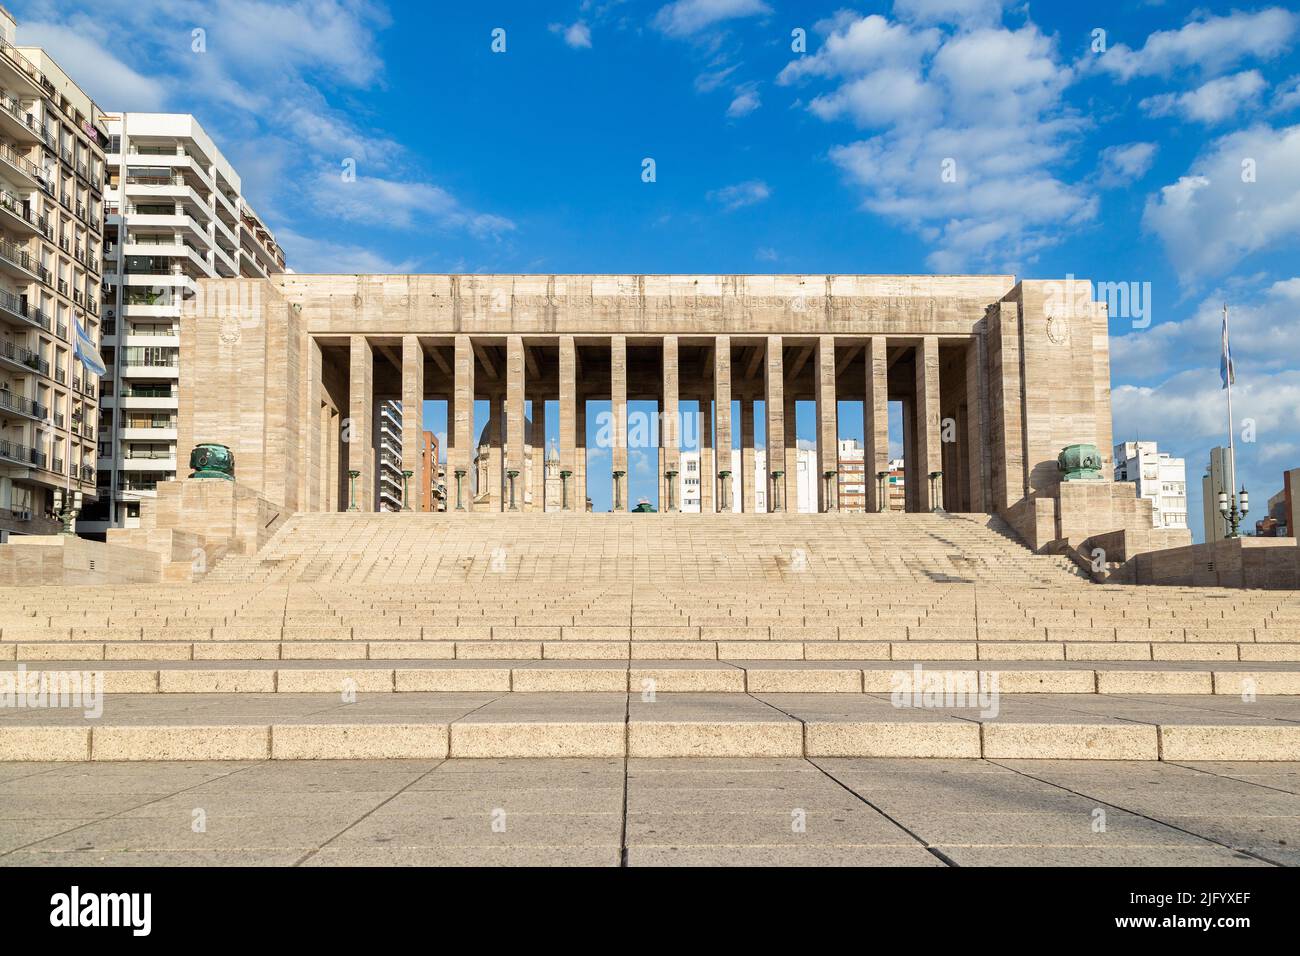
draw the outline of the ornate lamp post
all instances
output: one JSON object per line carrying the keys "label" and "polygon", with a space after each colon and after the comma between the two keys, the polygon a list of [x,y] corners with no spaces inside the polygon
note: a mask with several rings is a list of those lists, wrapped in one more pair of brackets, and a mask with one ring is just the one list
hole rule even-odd
{"label": "ornate lamp post", "polygon": [[889,471],[880,471],[876,473],[878,485],[878,512],[886,512],[889,510],[886,481],[889,476]]}
{"label": "ornate lamp post", "polygon": [[930,501],[932,506],[930,510],[936,513],[944,511],[938,497],[938,483],[942,476],[942,471],[934,471],[929,473],[928,477],[930,484]]}
{"label": "ornate lamp post", "polygon": [[518,469],[507,469],[507,475],[509,482],[509,492],[510,498],[509,511],[519,511],[516,499],[516,479],[520,473]]}
{"label": "ornate lamp post", "polygon": [[572,475],[572,471],[568,470],[560,470],[560,475],[562,483],[562,510],[570,510],[570,506],[568,500],[568,480]]}
{"label": "ornate lamp post", "polygon": [[403,480],[403,511],[408,511],[412,510],[409,503],[409,479],[413,476],[414,472],[408,469],[402,470]]}
{"label": "ornate lamp post", "polygon": [[666,510],[670,512],[676,512],[675,495],[675,490],[676,482],[679,472],[674,470],[669,470],[665,472],[667,497],[668,506]]}
{"label": "ornate lamp post", "polygon": [[730,479],[732,472],[728,470],[721,470],[718,475],[720,481],[719,500],[719,512],[724,513],[730,510],[730,504],[728,498],[728,492],[730,485]]}
{"label": "ornate lamp post", "polygon": [[462,495],[462,481],[466,474],[465,469],[454,469],[454,475],[456,482],[456,511],[465,511]]}
{"label": "ornate lamp post", "polygon": [[1247,491],[1243,485],[1238,493],[1230,497],[1227,492],[1219,492],[1218,497],[1218,508],[1229,528],[1224,538],[1238,538],[1240,524],[1248,512],[1249,499]]}
{"label": "ornate lamp post", "polygon": [[612,472],[614,482],[614,497],[613,510],[618,511],[622,510],[622,497],[621,490],[622,478],[626,475],[626,471],[616,470]]}
{"label": "ornate lamp post", "polygon": [[348,473],[350,481],[350,505],[348,510],[353,512],[358,511],[356,500],[356,482],[360,475],[360,471],[356,470],[349,470]]}
{"label": "ornate lamp post", "polygon": [[770,473],[773,481],[772,490],[773,511],[782,511],[783,507],[780,494],[781,482],[784,472],[780,470],[775,470]]}
{"label": "ornate lamp post", "polygon": [[62,524],[61,535],[75,535],[75,520],[81,509],[83,501],[83,493],[79,490],[74,492],[57,489],[56,494],[56,516]]}
{"label": "ornate lamp post", "polygon": [[825,509],[827,512],[836,511],[836,502],[833,494],[834,490],[833,480],[836,476],[837,472],[830,470],[825,470],[823,476],[825,487],[824,491]]}

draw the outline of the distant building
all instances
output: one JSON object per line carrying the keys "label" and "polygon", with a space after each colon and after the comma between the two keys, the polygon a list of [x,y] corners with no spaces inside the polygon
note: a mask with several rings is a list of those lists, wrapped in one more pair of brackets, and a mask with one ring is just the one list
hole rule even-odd
{"label": "distant building", "polygon": [[1117,443],[1114,447],[1115,481],[1134,483],[1137,487],[1137,496],[1152,502],[1152,519],[1154,528],[1187,529],[1186,460],[1159,451],[1156,442],[1144,441]]}
{"label": "distant building", "polygon": [[1296,516],[1296,496],[1300,494],[1300,467],[1283,472],[1283,488],[1269,499],[1267,515],[1256,524],[1257,534],[1264,536],[1291,537],[1297,535]]}
{"label": "distant building", "polygon": [[886,481],[888,492],[888,511],[906,511],[906,495],[904,459],[899,458],[890,460],[888,464],[889,472]]}
{"label": "distant building", "polygon": [[402,411],[400,403],[395,401],[385,401],[380,405],[379,422],[379,511],[401,511],[403,506],[402,443]]}
{"label": "distant building", "polygon": [[837,506],[840,511],[853,512],[865,512],[867,505],[867,483],[868,477],[865,472],[865,452],[860,443],[855,440],[840,440],[838,444],[838,495]]}
{"label": "distant building", "polygon": [[[701,509],[701,482],[706,479],[702,474],[699,450],[684,450],[679,453],[678,500],[683,513],[699,513]],[[800,448],[798,452],[797,493],[796,505],[798,513],[816,513],[818,488],[816,476],[817,458],[815,449]],[[732,512],[739,513],[744,509],[741,479],[741,449],[732,449],[730,484],[728,498]],[[767,512],[767,479],[755,483],[755,513]],[[754,454],[754,474],[761,476],[768,475],[765,449],[755,449]],[[715,480],[712,475],[707,480]]]}
{"label": "distant building", "polygon": [[1205,539],[1207,543],[1222,540],[1226,537],[1227,531],[1226,521],[1219,511],[1218,497],[1220,492],[1225,492],[1231,497],[1232,453],[1230,449],[1223,447],[1211,448],[1209,464],[1206,473],[1202,479],[1202,498]]}

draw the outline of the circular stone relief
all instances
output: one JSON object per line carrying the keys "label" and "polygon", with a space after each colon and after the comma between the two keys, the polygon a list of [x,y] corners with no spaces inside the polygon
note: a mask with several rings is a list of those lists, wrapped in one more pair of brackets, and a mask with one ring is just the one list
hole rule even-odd
{"label": "circular stone relief", "polygon": [[1046,324],[1046,328],[1048,339],[1054,344],[1060,345],[1065,343],[1069,340],[1070,334],[1069,322],[1065,318],[1048,316]]}

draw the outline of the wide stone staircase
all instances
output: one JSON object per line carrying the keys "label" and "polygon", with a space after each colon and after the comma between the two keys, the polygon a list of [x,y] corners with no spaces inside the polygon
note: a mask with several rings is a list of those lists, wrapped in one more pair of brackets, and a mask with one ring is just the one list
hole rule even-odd
{"label": "wide stone staircase", "polygon": [[[1091,585],[1067,560],[1030,554],[985,515],[538,515],[329,514],[293,516],[253,558],[226,558],[198,585],[16,588],[0,590],[0,689],[27,706],[0,706],[0,760],[692,756],[1020,757],[1167,760],[1300,760],[1300,593]],[[64,693],[63,707],[32,705],[42,689]],[[74,692],[102,685],[100,708]]]}

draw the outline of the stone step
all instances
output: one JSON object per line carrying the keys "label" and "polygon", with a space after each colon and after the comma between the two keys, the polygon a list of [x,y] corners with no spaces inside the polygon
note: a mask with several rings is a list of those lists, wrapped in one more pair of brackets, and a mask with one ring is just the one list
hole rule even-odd
{"label": "stone step", "polygon": [[1300,661],[1300,642],[1262,642],[1230,643],[1119,641],[983,641],[919,640],[911,641],[667,640],[539,640],[534,638],[455,640],[389,640],[337,637],[326,640],[213,640],[177,633],[170,639],[114,641],[78,640],[0,642],[0,663],[69,660],[103,661],[404,660],[565,660],[588,661],[648,660],[890,661],[895,662],[969,660],[998,663],[1072,661],[1252,663]]}
{"label": "stone step", "polygon": [[1099,666],[1076,662],[1010,663],[992,668],[984,661],[948,661],[906,665],[882,661],[793,662],[750,661],[713,662],[666,660],[634,666],[608,661],[543,661],[523,663],[509,659],[464,661],[252,661],[248,662],[162,661],[147,664],[72,660],[0,664],[0,688],[7,678],[34,689],[44,680],[52,687],[87,672],[102,673],[105,694],[269,693],[354,693],[477,692],[547,693],[628,692],[644,695],[663,693],[804,693],[889,695],[936,688],[959,688],[1003,694],[1135,694],[1252,696],[1300,694],[1300,664],[1110,663]]}
{"label": "stone step", "polygon": [[658,694],[651,702],[627,693],[414,693],[395,695],[364,695],[352,704],[340,703],[336,694],[219,694],[108,696],[101,715],[26,709],[0,711],[0,760],[45,761],[629,757],[867,757],[1162,760],[1300,760],[1300,698],[1270,698],[1249,703],[1221,696],[1001,695],[994,712],[984,703],[895,708],[888,699],[862,694]]}

